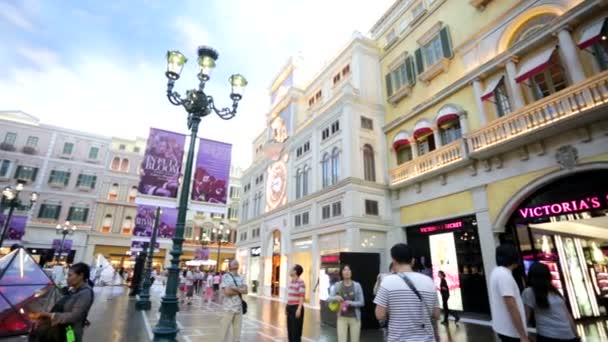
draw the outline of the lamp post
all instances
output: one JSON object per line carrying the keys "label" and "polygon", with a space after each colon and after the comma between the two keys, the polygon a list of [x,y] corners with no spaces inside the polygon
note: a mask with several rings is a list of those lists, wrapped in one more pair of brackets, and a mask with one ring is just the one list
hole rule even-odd
{"label": "lamp post", "polygon": [[[224,228],[224,223],[220,222],[219,226],[219,230],[213,229],[213,233],[215,234],[215,239],[218,246],[217,252],[216,265],[216,271],[219,271],[220,263],[219,264],[220,258],[220,251],[223,240]],[[227,237],[229,238],[230,230],[231,229],[226,229],[225,232]]]}
{"label": "lamp post", "polygon": [[233,118],[236,114],[238,103],[242,98],[244,88],[248,83],[242,75],[237,74],[230,76],[232,108],[216,108],[213,97],[208,95],[204,91],[205,84],[210,78],[211,72],[215,65],[218,58],[218,52],[208,46],[199,46],[198,51],[198,57],[199,71],[197,75],[199,82],[198,88],[186,91],[186,95],[183,99],[180,94],[173,90],[175,82],[179,79],[183,67],[187,61],[186,57],[178,51],[167,51],[167,69],[165,74],[168,79],[166,95],[170,103],[177,106],[183,106],[187,113],[187,125],[191,132],[189,149],[187,155],[181,190],[175,236],[173,240],[171,264],[168,268],[168,277],[165,295],[163,296],[160,309],[160,318],[154,329],[154,341],[175,341],[178,330],[176,322],[176,313],[178,309],[177,291],[179,275],[179,261],[182,251],[183,238],[189,199],[193,160],[199,124],[202,118],[212,113],[217,114],[221,119],[228,120]]}
{"label": "lamp post", "polygon": [[64,248],[65,239],[67,235],[72,235],[76,232],[77,228],[74,224],[70,228],[70,222],[66,221],[64,225],[58,224],[56,227],[56,234],[61,235],[62,235],[62,238],[59,250],[57,251],[55,260],[60,259]]}
{"label": "lamp post", "polygon": [[2,213],[7,206],[9,211],[3,226],[0,235],[0,246],[1,248],[9,228],[13,213],[15,209],[20,210],[30,210],[34,205],[38,199],[38,193],[34,192],[30,193],[29,205],[23,205],[19,196],[21,192],[24,188],[24,182],[18,182],[14,189],[10,186],[3,188],[0,206]]}
{"label": "lamp post", "polygon": [[144,272],[144,277],[138,301],[136,303],[136,310],[150,310],[151,306],[150,295],[150,288],[152,284],[151,279],[151,271],[156,241],[156,237],[159,224],[159,220],[161,212],[161,207],[157,207],[155,215],[155,219],[152,234],[150,241],[149,250],[146,262],[146,266]]}

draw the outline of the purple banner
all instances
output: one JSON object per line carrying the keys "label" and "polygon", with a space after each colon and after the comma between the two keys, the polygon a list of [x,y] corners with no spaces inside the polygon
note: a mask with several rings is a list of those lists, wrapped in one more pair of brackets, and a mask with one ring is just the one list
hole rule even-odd
{"label": "purple banner", "polygon": [[61,239],[54,239],[52,243],[52,248],[55,252],[59,252],[61,254],[70,252],[72,248],[73,242],[71,239],[68,239],[64,240],[63,244],[63,248],[62,249],[61,243]]}
{"label": "purple banner", "polygon": [[[131,244],[131,251],[134,252],[148,251],[149,249],[149,245],[150,245],[149,241],[137,241],[133,240]],[[159,247],[160,246],[158,242],[156,242],[155,245],[155,252],[157,252],[160,250]]]}
{"label": "purple banner", "polygon": [[[133,236],[149,238],[151,237],[155,218],[156,207],[147,205],[138,205],[133,232]],[[177,208],[162,208],[159,222],[159,226],[157,238],[162,239],[170,239],[174,237],[177,220],[177,215],[178,211]]]}
{"label": "purple banner", "polygon": [[227,200],[228,186],[230,174],[231,151],[232,145],[207,139],[200,139],[199,147],[193,184],[191,198],[194,201],[226,204]]}
{"label": "purple banner", "polygon": [[197,247],[194,252],[196,261],[197,260],[208,260],[209,258],[209,249],[207,248]]}
{"label": "purple banner", "polygon": [[145,154],[141,166],[140,181],[138,189],[140,194],[163,197],[176,198],[179,186],[179,180],[181,169],[184,150],[185,138],[182,134],[151,128],[147,143]]}
{"label": "purple banner", "polygon": [[[27,216],[12,215],[7,231],[5,233],[5,240],[11,240],[15,241],[17,240],[21,240],[25,233],[25,229],[27,221]],[[4,228],[6,216],[0,215],[0,230]]]}

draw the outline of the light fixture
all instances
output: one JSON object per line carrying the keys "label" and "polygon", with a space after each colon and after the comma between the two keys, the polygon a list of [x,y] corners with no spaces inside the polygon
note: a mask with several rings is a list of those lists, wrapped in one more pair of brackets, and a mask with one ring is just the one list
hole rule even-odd
{"label": "light fixture", "polygon": [[201,81],[205,82],[209,80],[212,71],[216,65],[216,61],[219,56],[218,52],[214,49],[210,47],[206,46],[200,46],[198,49],[198,62],[200,70],[199,69],[198,77]]}
{"label": "light fixture", "polygon": [[244,76],[243,76],[239,74],[235,74],[231,76],[230,75],[229,81],[231,85],[232,90],[230,96],[231,100],[237,101],[241,99],[243,95],[245,87],[248,83]]}
{"label": "light fixture", "polygon": [[20,182],[18,184],[17,182],[16,188],[15,186],[16,191],[20,192],[21,191],[24,189],[24,184]]}
{"label": "light fixture", "polygon": [[174,80],[178,80],[183,69],[183,67],[187,61],[187,59],[181,52],[177,51],[167,51],[167,70],[165,74],[168,79]]}

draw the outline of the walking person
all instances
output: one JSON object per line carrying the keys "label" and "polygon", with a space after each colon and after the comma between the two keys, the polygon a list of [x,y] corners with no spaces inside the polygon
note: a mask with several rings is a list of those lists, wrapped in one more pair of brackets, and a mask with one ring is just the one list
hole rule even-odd
{"label": "walking person", "polygon": [[435,322],[440,316],[439,304],[435,286],[431,278],[412,270],[412,251],[406,244],[400,243],[391,247],[391,255],[396,273],[385,277],[374,300],[376,305],[375,314],[378,321],[385,320],[389,314],[390,318],[388,325],[388,331],[387,342],[413,341],[420,342],[436,342],[435,327]]}
{"label": "walking person", "polygon": [[529,341],[526,329],[525,312],[518,285],[513,277],[512,272],[519,264],[519,260],[517,251],[514,245],[508,244],[504,244],[496,247],[496,262],[497,266],[492,272],[490,276],[490,281],[489,296],[493,328],[502,342],[527,342]]}
{"label": "walking person", "polygon": [[242,295],[248,294],[247,287],[244,283],[242,278],[238,274],[239,264],[237,260],[233,259],[229,264],[229,272],[224,276],[221,284],[221,288],[224,296],[223,301],[223,306],[224,314],[221,325],[223,338],[222,341],[226,341],[229,331],[232,330],[232,341],[236,342],[240,341],[241,330],[243,311],[243,302]]}
{"label": "walking person", "polygon": [[192,304],[192,299],[194,292],[194,281],[195,281],[193,272],[189,269],[185,269],[187,270],[184,272],[185,282],[185,287],[184,291],[186,295],[186,302],[187,306]]}
{"label": "walking person", "polygon": [[547,265],[540,263],[534,263],[530,268],[528,274],[528,281],[529,287],[523,291],[522,297],[526,312],[526,316],[529,320],[533,313],[536,321],[537,337],[536,342],[573,342],[580,341],[580,337],[577,336],[576,326],[572,317],[560,292],[553,286],[551,272]]}
{"label": "walking person", "polygon": [[455,322],[458,323],[460,319],[459,315],[455,312],[449,309],[448,302],[450,295],[449,287],[447,282],[445,273],[441,269],[438,273],[440,279],[440,291],[442,300],[443,308],[444,319],[441,324],[447,325],[449,321],[448,320],[450,314],[455,318]]}
{"label": "walking person", "polygon": [[69,268],[67,282],[69,287],[68,291],[53,307],[50,312],[34,312],[30,314],[30,318],[38,321],[37,329],[31,333],[29,339],[30,341],[69,340],[79,342],[83,342],[84,327],[88,325],[87,316],[94,300],[94,294],[92,289],[89,285],[90,269],[88,265],[84,263],[76,263]]}
{"label": "walking person", "polygon": [[300,277],[303,272],[303,267],[297,264],[290,270],[290,277],[291,279],[288,285],[287,292],[287,301],[286,310],[287,318],[288,340],[290,342],[301,342],[301,338],[302,334],[304,317],[304,309],[303,305],[305,294],[305,283]]}
{"label": "walking person", "polygon": [[209,272],[207,275],[206,283],[205,296],[205,302],[210,303],[211,303],[213,299],[214,293],[213,285],[214,277],[213,273]]}
{"label": "walking person", "polygon": [[329,302],[340,302],[340,310],[338,310],[337,327],[338,342],[347,342],[350,330],[350,342],[359,342],[361,330],[361,313],[360,308],[364,307],[365,303],[362,287],[359,283],[352,280],[352,271],[349,265],[342,265],[340,273],[342,280],[332,286],[330,295],[328,299]]}

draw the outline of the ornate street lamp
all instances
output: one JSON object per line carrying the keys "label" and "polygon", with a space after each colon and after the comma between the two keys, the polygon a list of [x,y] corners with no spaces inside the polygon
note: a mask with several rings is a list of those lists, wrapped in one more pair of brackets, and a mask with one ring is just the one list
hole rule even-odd
{"label": "ornate street lamp", "polygon": [[216,266],[216,271],[219,271],[220,263],[219,264],[220,258],[220,251],[223,240],[223,235],[225,230],[226,238],[227,241],[229,238],[230,233],[230,229],[229,228],[224,230],[224,224],[225,223],[221,222],[219,224],[219,228],[217,231],[214,227],[213,232],[215,235],[215,243],[216,241],[218,247],[217,251]]}
{"label": "ornate street lamp", "polygon": [[183,106],[188,114],[187,119],[188,127],[191,131],[189,148],[186,161],[180,197],[178,216],[175,235],[171,252],[172,257],[171,264],[168,268],[168,276],[165,294],[162,299],[160,311],[161,315],[159,320],[154,329],[154,341],[175,341],[178,330],[176,322],[176,314],[178,307],[177,289],[179,278],[179,263],[182,250],[183,239],[190,190],[194,152],[196,144],[198,128],[201,119],[209,114],[214,113],[224,120],[232,119],[236,114],[238,103],[242,98],[243,90],[247,83],[246,79],[240,75],[232,75],[229,80],[232,87],[230,97],[232,101],[232,107],[219,109],[215,106],[213,97],[208,95],[204,91],[205,84],[209,79],[218,58],[218,52],[208,46],[200,46],[198,50],[198,58],[199,70],[198,74],[199,84],[198,88],[186,91],[185,98],[173,90],[175,82],[179,79],[187,58],[178,51],[168,51],[167,56],[167,69],[165,74],[168,79],[167,88],[167,97],[169,102],[177,106]]}
{"label": "ornate street lamp", "polygon": [[9,228],[13,213],[15,209],[20,210],[30,210],[34,205],[38,199],[38,193],[34,192],[30,193],[29,205],[23,205],[19,197],[20,193],[24,188],[24,182],[18,182],[14,189],[12,187],[8,186],[3,189],[0,204],[0,213],[2,213],[5,208],[9,208],[9,211],[3,226],[0,235],[0,246],[1,248]]}
{"label": "ornate street lamp", "polygon": [[70,226],[70,221],[65,221],[64,225],[58,224],[56,227],[56,234],[58,235],[62,235],[62,238],[59,250],[57,251],[56,252],[55,257],[56,255],[55,261],[56,261],[61,258],[61,256],[62,252],[63,252],[65,239],[67,235],[72,235],[76,232],[77,228],[74,224]]}

